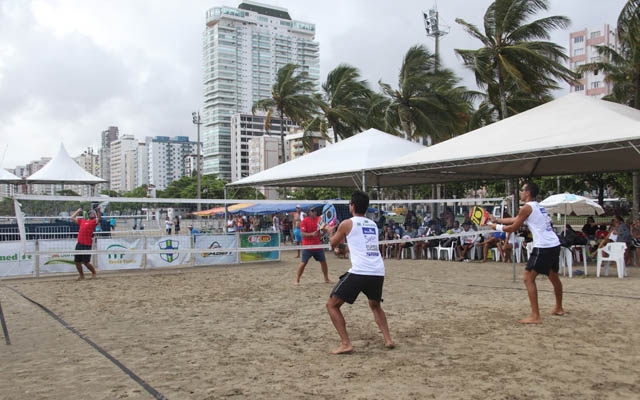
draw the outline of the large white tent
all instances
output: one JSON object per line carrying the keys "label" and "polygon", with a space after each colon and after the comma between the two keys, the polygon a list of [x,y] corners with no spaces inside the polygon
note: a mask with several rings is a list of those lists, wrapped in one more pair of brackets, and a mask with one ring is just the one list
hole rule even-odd
{"label": "large white tent", "polygon": [[55,157],[51,160],[42,168],[27,178],[27,182],[31,184],[39,183],[44,184],[87,184],[92,185],[107,182],[103,179],[95,176],[91,174],[78,165],[68,154],[62,143]]}
{"label": "large white tent", "polygon": [[381,182],[376,176],[366,173],[365,171],[379,166],[389,160],[424,149],[422,145],[374,129],[370,129],[322,149],[239,180],[227,186],[284,186],[288,185],[303,186],[351,187],[382,186],[392,186],[393,182]]}
{"label": "large white tent", "polygon": [[2,168],[0,168],[0,183],[16,184],[20,183],[24,181],[19,177]]}
{"label": "large white tent", "polygon": [[[596,99],[580,94],[570,94],[535,108],[419,151],[388,162],[370,172],[381,176],[392,177],[400,185],[460,181],[497,178],[539,176],[600,172],[640,170],[640,111],[623,105]],[[389,179],[380,179],[385,183]]]}

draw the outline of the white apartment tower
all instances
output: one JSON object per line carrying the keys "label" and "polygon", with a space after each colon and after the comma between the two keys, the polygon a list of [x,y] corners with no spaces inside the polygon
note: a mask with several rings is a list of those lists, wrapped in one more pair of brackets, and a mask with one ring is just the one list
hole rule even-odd
{"label": "white apartment tower", "polygon": [[[601,27],[593,29],[586,29],[570,33],[570,69],[576,71],[581,65],[598,62],[602,61],[602,56],[598,53],[596,46],[605,45],[616,49],[618,48],[617,33],[616,29],[606,24]],[[605,81],[605,76],[602,71],[586,72],[581,77],[578,85],[571,85],[570,92],[581,92],[589,96],[594,96],[600,98],[611,93],[612,86]]]}
{"label": "white apartment tower", "polygon": [[219,178],[232,179],[231,126],[231,115],[239,113],[251,113],[252,106],[257,100],[271,97],[271,89],[279,69],[289,63],[298,64],[317,84],[319,77],[319,46],[315,40],[315,24],[293,20],[286,9],[245,0],[237,8],[225,7],[214,7],[206,12],[206,26],[203,36],[203,85],[204,89],[203,110],[203,169],[205,174],[216,174]]}
{"label": "white apartment tower", "polygon": [[173,138],[165,136],[145,137],[148,169],[148,183],[155,186],[156,190],[164,190],[173,181],[185,176],[185,158],[190,156],[197,150],[196,146],[196,142],[189,141],[188,136],[177,136]]}
{"label": "white apartment tower", "polygon": [[[101,132],[101,146],[98,152],[99,158],[99,171],[97,174],[93,172],[91,173],[108,181],[110,180],[110,153],[111,143],[119,138],[119,129],[115,126],[111,126]],[[109,189],[110,187],[109,181],[105,184],[98,184],[98,192],[104,189]]]}
{"label": "white apartment tower", "polygon": [[[136,169],[137,163],[133,162],[138,146],[137,141],[133,135],[122,135],[121,138],[110,143],[110,189],[117,192],[125,192],[133,190],[135,188],[132,184],[135,180]],[[131,153],[135,154],[132,157]]]}

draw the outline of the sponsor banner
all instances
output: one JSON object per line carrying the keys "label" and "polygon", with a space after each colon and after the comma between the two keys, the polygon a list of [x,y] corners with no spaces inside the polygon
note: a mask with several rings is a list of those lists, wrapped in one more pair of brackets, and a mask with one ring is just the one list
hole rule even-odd
{"label": "sponsor banner", "polygon": [[[240,247],[245,248],[274,247],[278,247],[280,242],[280,236],[278,232],[247,232],[245,233],[239,233]],[[280,258],[280,252],[276,250],[275,251],[255,252],[240,252],[239,260],[241,263],[245,262],[278,261]]]}
{"label": "sponsor banner", "polygon": [[[159,267],[173,267],[185,265],[189,262],[189,252],[184,251],[190,249],[190,236],[173,235],[175,236],[164,236],[159,238],[149,237],[147,239],[147,249],[155,252],[147,254],[147,258],[146,267],[152,268]],[[158,250],[162,250],[162,253],[157,253]]]}
{"label": "sponsor banner", "polygon": [[237,252],[228,250],[237,248],[237,238],[235,234],[233,235],[199,235],[194,237],[195,241],[194,246],[195,249],[201,249],[202,251],[194,254],[196,266],[205,265],[232,264],[237,264]]}
{"label": "sponsor banner", "polygon": [[35,256],[27,253],[33,253],[35,250],[35,244],[27,241],[25,251],[23,251],[22,242],[0,242],[0,277],[27,275],[34,274],[35,270]]}
{"label": "sponsor banner", "polygon": [[99,254],[97,266],[98,270],[109,270],[134,269],[141,268],[142,264],[142,253],[127,253],[128,250],[143,250],[143,239],[139,238],[100,239],[97,240],[97,249],[107,251],[107,254]]}
{"label": "sponsor banner", "polygon": [[76,272],[77,272],[74,260],[74,255],[67,252],[70,251],[75,251],[76,241],[75,239],[53,239],[49,240],[38,240],[39,251],[53,252],[49,254],[40,255],[39,259],[40,263],[40,273]]}

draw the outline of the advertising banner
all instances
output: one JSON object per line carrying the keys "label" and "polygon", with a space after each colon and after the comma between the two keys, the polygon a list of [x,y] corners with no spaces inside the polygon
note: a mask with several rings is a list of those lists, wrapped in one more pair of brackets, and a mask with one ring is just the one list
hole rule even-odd
{"label": "advertising banner", "polygon": [[[280,237],[279,232],[248,232],[244,233],[239,233],[240,247],[243,248],[279,247]],[[280,252],[276,250],[272,251],[256,252],[240,252],[240,256],[239,258],[241,263],[246,262],[277,261],[280,259]]]}
{"label": "advertising banner", "polygon": [[26,253],[31,253],[35,251],[35,244],[32,242],[27,242],[25,250],[23,253],[22,242],[0,242],[0,277],[27,275],[33,274],[35,271],[35,256]]}
{"label": "advertising banner", "polygon": [[52,239],[50,240],[38,240],[39,251],[52,251],[52,254],[40,255],[39,261],[40,263],[40,273],[74,272],[77,272],[74,260],[74,255],[67,252],[70,251],[75,251],[76,239]]}
{"label": "advertising banner", "polygon": [[[147,259],[146,266],[150,268],[161,267],[175,267],[188,264],[189,260],[189,253],[179,250],[188,250],[190,247],[190,236],[186,236],[174,235],[176,236],[148,237],[146,240],[146,248],[154,252],[147,254]],[[157,253],[158,250],[162,250],[164,252]]]}
{"label": "advertising banner", "polygon": [[237,252],[227,250],[230,249],[235,249],[237,246],[237,238],[235,234],[233,235],[202,235],[194,236],[195,241],[194,246],[195,249],[202,249],[202,252],[194,253],[196,266],[206,265],[235,264],[238,262]]}
{"label": "advertising banner", "polygon": [[128,237],[130,238],[107,239],[97,239],[97,249],[109,252],[106,254],[98,254],[98,259],[97,268],[101,270],[139,269],[142,265],[142,258],[143,254],[139,253],[128,253],[127,250],[143,250],[143,239],[139,237]]}

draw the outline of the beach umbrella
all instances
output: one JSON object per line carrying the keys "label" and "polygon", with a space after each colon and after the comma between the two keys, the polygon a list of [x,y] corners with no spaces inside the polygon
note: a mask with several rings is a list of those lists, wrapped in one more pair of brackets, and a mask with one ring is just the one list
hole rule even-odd
{"label": "beach umbrella", "polygon": [[564,215],[564,222],[563,229],[566,229],[566,216],[570,214],[581,215],[599,215],[604,213],[603,208],[598,203],[591,199],[578,195],[566,193],[549,196],[539,204],[544,207],[548,213],[560,213]]}

